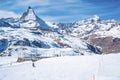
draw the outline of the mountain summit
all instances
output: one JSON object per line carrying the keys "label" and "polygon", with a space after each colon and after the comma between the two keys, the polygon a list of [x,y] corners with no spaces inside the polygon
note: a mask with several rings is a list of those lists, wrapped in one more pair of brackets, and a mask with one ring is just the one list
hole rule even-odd
{"label": "mountain summit", "polygon": [[37,17],[33,9],[29,6],[26,12],[24,12],[20,19],[20,21],[35,20],[37,19]]}
{"label": "mountain summit", "polygon": [[48,26],[45,22],[45,21],[38,17],[35,13],[33,9],[29,6],[26,12],[24,12],[19,21],[20,21],[20,27],[34,28],[38,28],[46,30],[51,30],[51,27]]}

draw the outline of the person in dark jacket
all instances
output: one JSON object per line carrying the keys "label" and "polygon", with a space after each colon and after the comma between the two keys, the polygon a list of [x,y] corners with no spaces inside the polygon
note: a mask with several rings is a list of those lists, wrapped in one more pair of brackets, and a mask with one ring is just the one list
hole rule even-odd
{"label": "person in dark jacket", "polygon": [[32,66],[35,67],[35,63],[33,62],[32,61]]}

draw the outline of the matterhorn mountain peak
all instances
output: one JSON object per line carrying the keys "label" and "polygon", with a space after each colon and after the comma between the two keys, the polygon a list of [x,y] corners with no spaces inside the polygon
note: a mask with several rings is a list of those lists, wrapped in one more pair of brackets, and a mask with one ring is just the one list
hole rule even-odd
{"label": "matterhorn mountain peak", "polygon": [[24,12],[20,19],[20,21],[35,20],[37,19],[37,17],[33,9],[29,6],[26,12]]}
{"label": "matterhorn mountain peak", "polygon": [[26,12],[24,12],[19,21],[20,23],[20,27],[25,27],[29,28],[27,27],[32,28],[38,28],[46,30],[51,30],[51,27],[48,26],[45,21],[40,18],[37,16],[32,8],[32,7],[29,6]]}
{"label": "matterhorn mountain peak", "polygon": [[28,8],[28,9],[32,9],[30,5]]}

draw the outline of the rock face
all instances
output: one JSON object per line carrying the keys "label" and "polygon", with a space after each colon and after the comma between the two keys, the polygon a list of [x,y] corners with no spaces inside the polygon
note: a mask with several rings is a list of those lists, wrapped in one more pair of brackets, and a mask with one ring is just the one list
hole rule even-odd
{"label": "rock face", "polygon": [[0,53],[4,51],[4,49],[5,51],[8,46],[8,40],[6,39],[1,39],[0,42]]}
{"label": "rock face", "polygon": [[90,44],[87,45],[88,49],[89,49],[93,52],[97,54],[102,54],[102,51],[98,48]]}
{"label": "rock face", "polygon": [[1,20],[0,21],[0,27],[10,27],[12,26],[8,23]]}
{"label": "rock face", "polygon": [[94,45],[99,46],[101,47],[103,52],[108,54],[109,53],[116,53],[120,52],[120,38],[106,37],[102,37],[104,38],[93,38],[89,41]]}
{"label": "rock face", "polygon": [[[25,46],[30,47],[43,48],[47,48],[45,49],[51,48],[51,46],[45,42],[38,40],[30,41],[29,39],[25,38],[23,40],[19,40],[14,43],[13,45],[16,46]],[[53,43],[52,46],[60,48],[59,47],[61,46],[56,45],[58,44]]]}

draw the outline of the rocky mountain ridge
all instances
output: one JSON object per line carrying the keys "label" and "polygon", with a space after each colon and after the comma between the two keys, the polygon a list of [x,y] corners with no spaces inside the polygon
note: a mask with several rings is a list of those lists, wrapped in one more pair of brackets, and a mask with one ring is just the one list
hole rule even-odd
{"label": "rocky mountain ridge", "polygon": [[[68,48],[72,49],[73,52],[71,53],[80,54],[101,54],[102,52],[105,53],[116,53],[120,52],[119,50],[120,46],[119,44],[120,42],[119,38],[120,38],[119,34],[120,30],[120,21],[110,20],[102,20],[97,16],[96,15],[88,19],[71,23],[53,23],[49,24],[37,16],[34,11],[31,7],[28,7],[27,11],[23,13],[19,20],[19,18],[16,19],[12,18],[4,18],[0,19],[0,38],[1,36],[0,43],[1,48],[0,50],[1,54],[7,54],[20,53],[22,49],[22,53],[31,53],[34,49],[38,48],[38,52],[42,49],[47,49],[49,54],[49,52],[50,48],[54,48],[54,51],[57,47],[60,51],[63,48]],[[3,44],[3,40],[6,40],[5,44],[4,42]]]}
{"label": "rocky mountain ridge", "polygon": [[119,38],[120,40],[120,21],[112,20],[102,20],[97,16],[96,15],[88,19],[80,21],[78,21],[71,23],[53,23],[53,25],[57,25],[58,26],[57,30],[58,28],[58,31],[64,34],[68,34],[66,35],[77,37],[85,40],[91,44],[95,46],[97,46],[101,48],[104,53],[116,53],[120,52],[119,50],[120,46],[119,42],[120,44]]}
{"label": "rocky mountain ridge", "polygon": [[[30,54],[36,54],[36,53],[40,54],[44,56],[45,54],[48,55],[53,55],[51,56],[58,55],[77,55],[100,54],[102,53],[98,48],[88,43],[81,39],[62,34],[59,30],[54,28],[48,24],[36,15],[34,11],[31,7],[28,7],[27,11],[23,13],[23,14],[19,20],[19,18],[17,19],[12,18],[0,19],[0,22],[5,22],[5,24],[2,24],[1,23],[0,30],[0,50],[0,55],[3,56],[7,55],[8,56],[23,54],[23,55]],[[7,26],[5,25],[7,22],[8,25]],[[50,52],[53,51],[52,53]]]}

